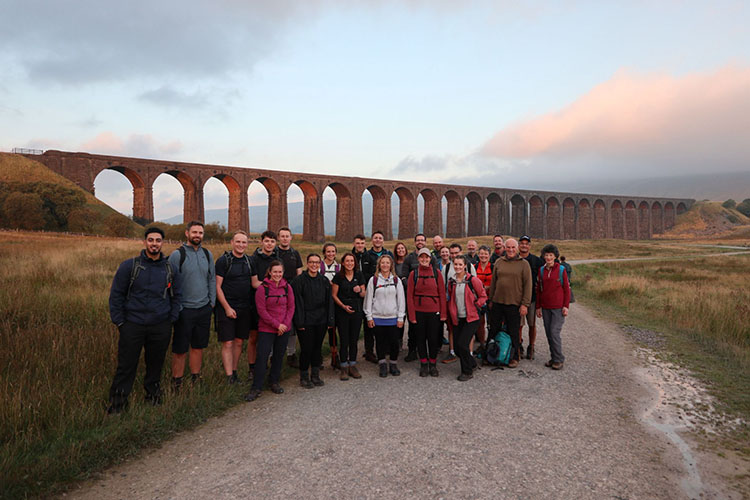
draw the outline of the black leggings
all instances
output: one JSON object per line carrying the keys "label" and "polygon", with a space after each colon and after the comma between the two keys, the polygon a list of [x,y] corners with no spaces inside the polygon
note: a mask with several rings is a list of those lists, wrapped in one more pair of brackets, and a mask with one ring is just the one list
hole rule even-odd
{"label": "black leggings", "polygon": [[373,329],[375,336],[377,357],[378,361],[385,360],[387,354],[391,361],[395,362],[398,358],[399,349],[398,340],[398,330],[397,326],[376,326]]}
{"label": "black leggings", "polygon": [[424,361],[429,357],[430,361],[434,363],[442,345],[443,329],[440,319],[440,314],[435,312],[430,313],[426,312],[415,311],[415,315],[416,323],[411,324],[410,331],[414,330],[414,335],[416,347],[420,360]]}
{"label": "black leggings", "polygon": [[347,366],[356,364],[357,356],[358,343],[363,317],[362,312],[355,312],[350,314],[345,312],[337,312],[336,318],[336,322],[340,340],[339,353],[340,362],[342,366]]}
{"label": "black leggings", "polygon": [[297,329],[297,335],[300,345],[300,360],[299,365],[300,371],[307,371],[312,366],[316,368],[322,366],[322,359],[321,348],[327,329],[327,324],[320,325],[306,325],[303,330]]}
{"label": "black leggings", "polygon": [[454,348],[456,355],[460,358],[461,372],[467,374],[471,374],[476,366],[476,362],[473,357],[469,348],[471,339],[476,332],[479,323],[479,319],[468,323],[465,318],[459,318],[458,325],[453,325]]}

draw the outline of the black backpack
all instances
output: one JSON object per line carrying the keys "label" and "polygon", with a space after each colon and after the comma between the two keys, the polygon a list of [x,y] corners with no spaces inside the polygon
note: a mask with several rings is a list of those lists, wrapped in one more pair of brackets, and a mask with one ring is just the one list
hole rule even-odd
{"label": "black backpack", "polygon": [[[180,255],[179,266],[179,271],[181,274],[183,264],[186,258],[186,251],[184,245],[180,245],[182,246],[178,247],[178,251]],[[211,261],[210,255],[208,250],[204,247],[201,247],[205,255],[208,262],[210,263]]]}
{"label": "black backpack", "polygon": [[[131,289],[141,270],[145,270],[145,266],[142,265],[141,256],[133,257],[133,261],[126,299],[130,299]],[[168,292],[170,298],[174,296],[172,287],[173,281],[173,273],[171,265],[168,263],[167,259],[164,259],[167,273],[165,291],[164,289],[163,298],[166,298]]]}

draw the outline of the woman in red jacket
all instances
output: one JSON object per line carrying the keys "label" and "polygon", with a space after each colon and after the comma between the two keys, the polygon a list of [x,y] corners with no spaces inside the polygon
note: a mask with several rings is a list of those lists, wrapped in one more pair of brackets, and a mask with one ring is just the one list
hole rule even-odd
{"label": "woman in red jacket", "polygon": [[471,353],[469,345],[477,330],[480,320],[480,311],[487,301],[487,296],[482,281],[476,277],[466,273],[467,261],[464,255],[454,257],[453,264],[455,271],[455,276],[449,279],[447,297],[450,320],[453,326],[454,344],[455,351],[460,360],[461,372],[457,379],[461,381],[467,381],[473,378],[473,371],[476,366],[476,362]]}
{"label": "woman in red jacket", "polygon": [[419,267],[410,272],[407,282],[407,312],[411,331],[413,332],[417,351],[420,359],[420,378],[429,375],[435,377],[439,376],[436,364],[438,355],[441,345],[443,329],[442,323],[446,318],[446,302],[443,275],[431,265],[431,255],[429,249],[423,248],[417,252]]}
{"label": "woman in red jacket", "polygon": [[550,349],[551,359],[544,365],[558,371],[563,368],[564,360],[560,334],[565,318],[568,314],[570,299],[570,287],[567,272],[556,260],[559,256],[559,251],[555,245],[549,244],[542,249],[542,254],[545,264],[539,271],[536,294],[537,317],[543,318],[546,335]]}

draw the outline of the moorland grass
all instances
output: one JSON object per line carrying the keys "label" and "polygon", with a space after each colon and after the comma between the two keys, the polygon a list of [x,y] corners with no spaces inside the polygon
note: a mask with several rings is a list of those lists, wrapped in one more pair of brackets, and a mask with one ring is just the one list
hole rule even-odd
{"label": "moorland grass", "polygon": [[750,254],[720,257],[578,265],[573,274],[573,286],[577,297],[622,324],[653,329],[663,334],[667,344],[661,355],[688,368],[702,379],[725,412],[742,418],[746,423],[728,434],[746,455],[750,455],[750,357],[750,290],[747,272],[750,267]]}

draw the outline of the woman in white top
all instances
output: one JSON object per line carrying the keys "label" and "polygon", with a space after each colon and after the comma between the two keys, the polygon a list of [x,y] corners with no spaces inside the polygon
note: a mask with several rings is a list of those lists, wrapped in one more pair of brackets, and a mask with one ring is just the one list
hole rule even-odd
{"label": "woman in white top", "polygon": [[[384,254],[378,259],[376,267],[377,273],[368,281],[364,303],[364,311],[369,327],[374,329],[376,344],[376,350],[379,366],[379,373],[381,377],[386,377],[390,371],[391,375],[396,376],[400,375],[397,363],[399,348],[398,329],[403,326],[405,314],[405,296],[401,280],[393,272],[394,264],[393,259],[389,254]],[[385,360],[388,353],[390,364]]]}

